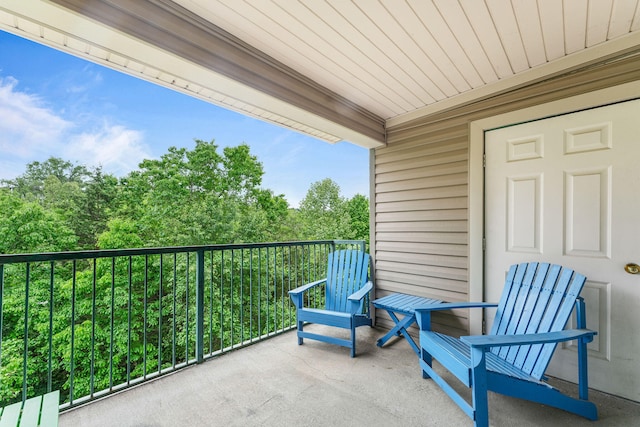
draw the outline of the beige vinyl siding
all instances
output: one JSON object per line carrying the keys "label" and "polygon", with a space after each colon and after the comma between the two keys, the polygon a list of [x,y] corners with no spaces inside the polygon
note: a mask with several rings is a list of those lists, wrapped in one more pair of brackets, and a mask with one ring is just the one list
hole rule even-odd
{"label": "beige vinyl siding", "polygon": [[[372,208],[376,289],[376,298],[394,292],[400,292],[451,301],[469,301],[469,237],[468,233],[469,215],[468,203],[469,199],[469,123],[476,120],[640,79],[640,56],[630,56],[498,95],[431,116],[422,118],[387,130],[388,146],[374,150],[374,166]],[[452,313],[439,314],[434,319],[435,328],[456,335],[469,333],[468,310],[460,310]],[[377,310],[375,323],[387,329],[393,325],[386,313]]]}

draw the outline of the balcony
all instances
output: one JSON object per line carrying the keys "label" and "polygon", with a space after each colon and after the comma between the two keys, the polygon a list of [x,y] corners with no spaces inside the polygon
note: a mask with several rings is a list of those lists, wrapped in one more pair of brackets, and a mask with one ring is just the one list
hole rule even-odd
{"label": "balcony", "polygon": [[[163,425],[468,425],[468,420],[433,382],[422,379],[414,351],[401,340],[381,349],[374,342],[385,332],[375,328],[358,329],[358,357],[350,359],[347,349],[313,341],[299,347],[294,335],[295,313],[286,291],[324,276],[327,252],[344,247],[363,247],[364,242],[338,241],[283,243],[116,250],[24,255],[0,255],[0,395],[3,405],[54,389],[61,390],[61,426]],[[497,425],[577,424],[586,421],[558,410],[491,394],[491,421]],[[640,405],[595,392],[592,396],[606,425],[628,425],[640,422]],[[320,306],[322,302],[322,292],[307,295],[308,304]]]}

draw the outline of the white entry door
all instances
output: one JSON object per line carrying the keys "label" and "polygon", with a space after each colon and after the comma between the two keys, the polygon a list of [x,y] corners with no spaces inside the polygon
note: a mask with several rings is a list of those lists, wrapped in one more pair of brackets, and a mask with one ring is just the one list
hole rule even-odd
{"label": "white entry door", "polygon": [[[625,271],[625,265],[631,263],[640,264],[640,100],[621,103],[488,131],[485,135],[486,166],[485,171],[485,301],[498,301],[509,264],[530,261],[541,261],[564,265],[588,276],[583,294],[586,300],[588,328],[598,331],[596,339],[589,347],[589,386],[640,402],[640,274],[631,274]],[[577,382],[576,347],[569,344],[558,348],[547,374]],[[487,314],[488,330],[491,319]]]}

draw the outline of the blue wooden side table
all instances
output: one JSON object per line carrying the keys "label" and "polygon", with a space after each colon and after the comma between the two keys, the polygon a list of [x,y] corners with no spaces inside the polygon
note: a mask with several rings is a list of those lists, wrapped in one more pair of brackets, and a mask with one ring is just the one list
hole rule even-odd
{"label": "blue wooden side table", "polygon": [[[395,326],[385,335],[377,340],[377,346],[382,347],[392,336],[403,336],[419,356],[420,351],[414,340],[410,335],[407,330],[412,324],[416,322],[415,307],[426,305],[443,303],[442,301],[428,298],[398,293],[394,293],[373,301],[374,307],[386,310],[390,317],[395,322]],[[405,316],[401,319],[397,315]]]}

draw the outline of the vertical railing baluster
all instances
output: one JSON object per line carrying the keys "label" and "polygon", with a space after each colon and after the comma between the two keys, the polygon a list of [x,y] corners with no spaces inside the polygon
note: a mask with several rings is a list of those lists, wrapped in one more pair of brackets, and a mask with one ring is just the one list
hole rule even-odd
{"label": "vertical railing baluster", "polygon": [[148,260],[149,262],[148,254],[145,255],[144,266],[143,293],[143,346],[142,350],[143,354],[143,378],[146,378],[147,374],[147,316],[148,280]]}
{"label": "vertical railing baluster", "polygon": [[94,257],[93,262],[92,289],[92,315],[91,338],[90,343],[91,341],[90,372],[90,396],[93,397],[95,390],[95,383],[94,379],[95,371],[95,354],[96,312],[97,286],[97,259]]}
{"label": "vertical railing baluster", "polygon": [[177,293],[176,289],[177,285],[177,253],[173,253],[173,299],[172,328],[172,366],[175,370],[176,364],[176,342],[177,338],[176,333],[176,328],[177,314],[176,310],[177,306]]}
{"label": "vertical railing baluster", "polygon": [[274,334],[278,329],[278,321],[277,317],[278,311],[277,288],[277,259],[278,247],[274,248],[273,261],[273,296],[274,294],[273,303],[273,315],[274,321],[273,330]]}
{"label": "vertical railing baluster", "polygon": [[270,335],[271,330],[270,329],[270,306],[269,308],[270,300],[270,286],[269,288],[270,278],[269,270],[270,262],[270,254],[269,247],[266,247],[265,262],[265,279],[266,301],[266,326],[267,336]]}
{"label": "vertical railing baluster", "polygon": [[262,303],[261,299],[262,295],[261,284],[261,248],[258,248],[258,277],[257,275],[258,283],[258,336],[261,337],[262,335],[262,321],[261,323],[262,315]]}
{"label": "vertical railing baluster", "polygon": [[240,342],[241,344],[244,343],[245,338],[244,331],[244,249],[240,249],[241,258],[240,261],[240,310],[240,337],[241,335]]}
{"label": "vertical railing baluster", "polygon": [[[53,324],[54,302],[54,261],[50,261],[50,265],[49,298],[49,324],[48,347],[47,386],[47,392],[52,391],[52,365],[53,343]],[[0,343],[1,341],[1,325],[2,323],[0,319]],[[1,302],[0,303],[0,313],[1,311]],[[0,291],[1,294],[1,288]],[[0,300],[1,301],[1,295]]]}
{"label": "vertical railing baluster", "polygon": [[196,363],[203,363],[204,347],[203,349],[204,335],[204,291],[205,279],[204,281],[205,267],[204,262],[205,258],[204,250],[201,249],[196,252],[197,256],[196,263]]}
{"label": "vertical railing baluster", "polygon": [[4,297],[4,264],[0,264],[0,368],[2,365],[2,350],[3,330],[3,326],[4,312],[3,308],[4,300],[3,295]]}
{"label": "vertical railing baluster", "polygon": [[74,381],[75,359],[75,311],[76,289],[76,280],[77,264],[77,260],[73,260],[72,265],[72,281],[71,304],[71,334],[70,341],[71,339],[70,358],[70,365],[69,398],[69,403],[72,404],[74,400]]}
{"label": "vertical railing baluster", "polygon": [[162,318],[163,314],[162,310],[163,296],[163,285],[164,273],[163,254],[160,254],[159,265],[160,270],[159,275],[159,279],[158,302],[159,303],[158,310],[158,344],[157,348],[158,354],[158,373],[160,374],[162,370],[162,339],[163,335],[162,330]]}
{"label": "vertical railing baluster", "polygon": [[225,347],[224,342],[224,291],[223,293],[224,287],[224,253],[225,255],[224,249],[221,250],[220,271],[220,351],[223,352]]}
{"label": "vertical railing baluster", "polygon": [[109,367],[109,389],[112,390],[113,388],[113,372],[114,340],[115,334],[114,330],[115,304],[115,268],[116,258],[112,256],[111,261],[111,294],[110,309],[110,341],[109,352],[110,356]]}
{"label": "vertical railing baluster", "polygon": [[213,353],[213,311],[214,303],[213,305],[214,295],[214,252],[212,249],[210,252],[210,294],[209,317],[209,354]]}
{"label": "vertical railing baluster", "polygon": [[188,364],[189,360],[189,288],[190,258],[190,254],[188,251],[186,254],[185,283],[185,344],[185,364]]}
{"label": "vertical railing baluster", "polygon": [[253,288],[253,248],[249,248],[249,302],[250,300],[249,309],[249,324],[250,336],[249,341],[253,342],[254,333],[253,326],[253,309],[254,305]]}
{"label": "vertical railing baluster", "polygon": [[131,329],[132,327],[132,309],[133,277],[133,267],[132,256],[129,256],[128,259],[128,302],[128,323],[127,328],[128,332],[127,345],[127,356],[126,379],[126,383],[130,385],[131,377],[131,347],[132,339],[131,341],[132,333]]}
{"label": "vertical railing baluster", "polygon": [[30,280],[30,272],[31,264],[27,262],[26,267],[25,294],[24,315],[24,325],[23,348],[23,378],[22,382],[23,386],[22,393],[22,401],[24,402],[27,398],[27,388],[28,346],[29,302]]}
{"label": "vertical railing baluster", "polygon": [[231,248],[230,273],[229,279],[230,287],[229,285],[230,291],[230,348],[233,349],[234,345],[234,290],[235,286],[234,277],[234,273],[235,251]]}
{"label": "vertical railing baluster", "polygon": [[284,331],[285,329],[285,271],[285,249],[284,246],[281,250],[281,297],[280,295],[281,301],[281,309],[282,307],[281,316],[281,330]]}

